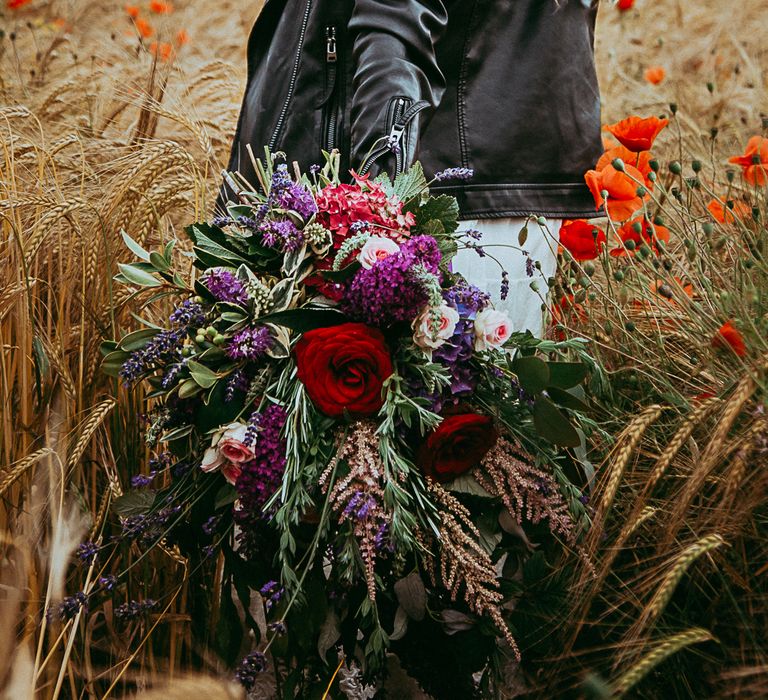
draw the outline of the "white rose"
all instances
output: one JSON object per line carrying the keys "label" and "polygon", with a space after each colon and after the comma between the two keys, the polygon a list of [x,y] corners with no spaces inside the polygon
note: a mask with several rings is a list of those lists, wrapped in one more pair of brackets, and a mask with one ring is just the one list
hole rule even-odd
{"label": "white rose", "polygon": [[210,447],[205,451],[201,465],[201,469],[207,473],[220,469],[227,480],[233,484],[239,474],[240,464],[253,458],[254,454],[250,445],[244,444],[247,432],[247,425],[237,422],[222,427],[214,434]]}
{"label": "white rose", "polygon": [[432,308],[428,307],[415,319],[412,325],[414,332],[414,341],[417,346],[426,350],[437,349],[452,337],[459,319],[459,314],[457,310],[450,306],[443,304],[435,310],[441,315],[435,334],[432,327]]}
{"label": "white rose", "polygon": [[500,348],[509,338],[512,332],[511,320],[506,313],[490,308],[486,308],[477,314],[474,324],[475,340],[474,346],[476,351],[482,351],[491,348]]}
{"label": "white rose", "polygon": [[400,249],[397,243],[389,239],[377,236],[370,236],[360,251],[358,259],[364,269],[370,269],[378,262],[388,257]]}

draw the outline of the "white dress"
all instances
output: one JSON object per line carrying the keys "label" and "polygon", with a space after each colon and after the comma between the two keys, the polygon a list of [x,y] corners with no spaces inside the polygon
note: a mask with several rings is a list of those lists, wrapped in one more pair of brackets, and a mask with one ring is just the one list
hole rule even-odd
{"label": "white dress", "polygon": [[[487,254],[483,257],[474,249],[462,247],[452,262],[453,270],[461,274],[471,283],[489,293],[496,309],[506,311],[512,320],[514,331],[530,330],[536,337],[541,337],[544,331],[542,304],[547,302],[547,279],[555,275],[559,231],[562,221],[548,218],[544,226],[540,225],[535,218],[500,218],[460,221],[459,231],[476,230],[483,234],[476,242]],[[505,300],[501,300],[502,268],[509,274],[509,290]],[[526,222],[528,228],[527,239],[519,246],[519,235]],[[536,283],[537,292],[531,288],[532,281]],[[524,255],[519,249],[526,251],[528,255]]]}

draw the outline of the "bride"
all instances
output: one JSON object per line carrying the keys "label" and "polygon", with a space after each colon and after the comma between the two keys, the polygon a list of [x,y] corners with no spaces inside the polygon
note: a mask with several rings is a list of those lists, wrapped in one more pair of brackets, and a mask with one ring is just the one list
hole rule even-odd
{"label": "bride", "polygon": [[[248,43],[248,79],[228,167],[252,183],[257,182],[248,147],[258,156],[266,145],[273,151],[283,151],[305,171],[322,160],[321,151],[340,150],[343,169],[374,176],[383,170],[394,176],[419,160],[432,183],[431,193],[456,196],[469,243],[454,259],[454,269],[492,295],[496,307],[508,311],[515,329],[542,333],[542,304],[546,300],[547,280],[554,272],[558,233],[562,219],[595,216],[594,203],[582,177],[601,155],[599,96],[592,47],[597,2],[576,0],[267,0],[252,30]],[[220,209],[235,193],[224,183],[216,206]]]}

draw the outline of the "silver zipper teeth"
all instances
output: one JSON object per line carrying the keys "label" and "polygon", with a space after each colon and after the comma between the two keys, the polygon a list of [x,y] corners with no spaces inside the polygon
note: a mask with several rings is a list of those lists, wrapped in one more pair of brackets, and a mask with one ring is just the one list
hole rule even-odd
{"label": "silver zipper teeth", "polygon": [[[388,144],[375,150],[364,163],[359,175],[364,176],[376,160],[390,149]],[[392,134],[398,126],[398,120],[402,117],[405,101],[401,98],[399,98],[393,109],[393,114],[392,125],[389,136],[391,138]],[[396,174],[399,174],[401,166],[401,156],[396,153]]]}
{"label": "silver zipper teeth", "polygon": [[326,30],[326,62],[329,74],[333,76],[333,86],[331,94],[329,97],[327,110],[328,116],[326,132],[326,137],[325,150],[330,151],[335,147],[337,119],[337,105],[338,99],[333,93],[337,91],[338,87],[336,83],[338,79],[336,33],[335,26],[329,26]]}
{"label": "silver zipper teeth", "polygon": [[273,151],[276,146],[287,112],[294,91],[298,73],[302,49],[305,38],[310,13],[312,4],[312,0],[307,0],[304,14],[293,68],[289,84],[287,96],[277,122],[271,139],[269,143],[269,151]]}

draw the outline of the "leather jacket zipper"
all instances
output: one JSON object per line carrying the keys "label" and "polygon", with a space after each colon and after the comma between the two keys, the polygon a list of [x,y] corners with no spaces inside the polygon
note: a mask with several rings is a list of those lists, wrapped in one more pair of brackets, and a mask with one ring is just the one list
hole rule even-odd
{"label": "leather jacket zipper", "polygon": [[326,87],[328,98],[324,128],[324,139],[323,148],[329,152],[335,147],[336,143],[338,112],[336,91],[337,67],[337,54],[336,31],[335,26],[327,26],[326,31]]}
{"label": "leather jacket zipper", "polygon": [[274,151],[281,133],[287,113],[288,108],[294,92],[299,69],[302,51],[306,34],[312,4],[312,0],[307,0],[303,17],[292,71],[285,101],[275,126],[274,132],[268,144],[270,152]]}
{"label": "leather jacket zipper", "polygon": [[375,161],[384,154],[393,150],[395,151],[396,167],[395,176],[404,172],[406,155],[403,150],[407,148],[406,139],[406,131],[409,123],[419,112],[429,106],[428,102],[420,101],[408,106],[409,101],[405,98],[396,98],[392,110],[391,125],[385,144],[374,150],[364,161],[360,170],[360,175],[366,175]]}

